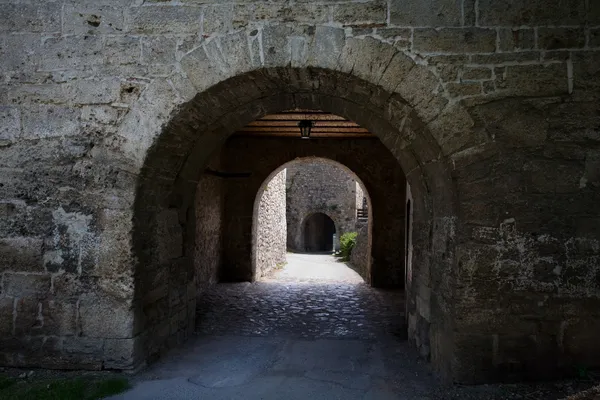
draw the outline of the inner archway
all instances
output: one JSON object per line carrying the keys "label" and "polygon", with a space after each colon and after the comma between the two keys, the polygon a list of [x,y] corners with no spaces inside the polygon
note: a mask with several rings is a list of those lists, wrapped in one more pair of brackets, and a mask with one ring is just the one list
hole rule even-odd
{"label": "inner archway", "polygon": [[323,213],[314,213],[305,219],[303,226],[304,250],[309,253],[316,252],[332,252],[334,244],[334,236],[336,232],[335,224],[330,217]]}

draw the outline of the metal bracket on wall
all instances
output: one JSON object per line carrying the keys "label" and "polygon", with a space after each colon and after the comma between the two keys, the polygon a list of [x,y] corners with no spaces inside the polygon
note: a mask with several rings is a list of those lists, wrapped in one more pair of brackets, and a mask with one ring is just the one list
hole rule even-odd
{"label": "metal bracket on wall", "polygon": [[246,178],[251,176],[253,174],[250,172],[226,172],[218,171],[206,168],[204,172],[207,174],[223,178]]}

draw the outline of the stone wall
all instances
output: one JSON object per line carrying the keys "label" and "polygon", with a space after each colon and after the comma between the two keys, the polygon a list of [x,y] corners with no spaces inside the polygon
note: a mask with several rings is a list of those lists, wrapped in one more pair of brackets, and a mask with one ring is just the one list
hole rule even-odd
{"label": "stone wall", "polygon": [[276,267],[280,266],[286,262],[286,241],[287,237],[286,214],[286,171],[285,169],[275,175],[266,185],[260,197],[256,219],[253,223],[257,224],[256,230],[256,242],[254,246],[255,256],[255,280],[266,275]]}
{"label": "stone wall", "polygon": [[194,255],[195,277],[199,296],[210,285],[217,283],[220,264],[221,264],[223,203],[224,201],[223,184],[222,179],[216,176],[205,173],[199,179],[195,199],[195,217],[196,225],[194,247]]}
{"label": "stone wall", "polygon": [[[263,2],[63,1],[3,1],[0,17],[0,272],[1,364],[56,367],[66,359],[70,368],[132,368],[184,340],[194,326],[196,293],[194,260],[187,248],[198,178],[209,158],[232,132],[265,114],[295,108],[320,109],[346,116],[375,134],[405,172],[414,198],[412,281],[406,294],[422,350],[430,346],[433,368],[448,379],[466,382],[546,376],[573,370],[575,365],[599,366],[600,299],[599,186],[600,11],[598,1],[443,0],[304,2]],[[258,164],[270,156],[258,150],[251,154]],[[389,243],[398,247],[403,237],[389,235]],[[252,242],[241,230],[236,237]],[[223,236],[224,247],[236,247]],[[345,149],[358,157],[359,149]]]}
{"label": "stone wall", "polygon": [[356,181],[350,173],[339,166],[327,160],[303,160],[286,166],[288,171],[286,184],[287,188],[286,196],[287,202],[286,208],[287,228],[287,245],[292,251],[305,252],[304,233],[304,225],[306,218],[315,213],[322,213],[330,217],[334,222],[336,229],[336,237],[339,244],[339,238],[343,233],[356,231]]}
{"label": "stone wall", "polygon": [[368,223],[358,223],[356,228],[357,234],[356,243],[351,253],[349,262],[358,273],[366,280],[367,280],[369,270],[370,256],[369,252],[370,248],[369,241],[369,234]]}

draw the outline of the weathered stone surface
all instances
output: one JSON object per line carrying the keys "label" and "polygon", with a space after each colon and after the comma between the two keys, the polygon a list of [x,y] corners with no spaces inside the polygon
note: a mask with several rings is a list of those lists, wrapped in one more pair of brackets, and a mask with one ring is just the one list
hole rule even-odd
{"label": "weathered stone surface", "polygon": [[480,67],[466,67],[463,71],[461,76],[462,80],[488,80],[492,78],[492,71],[490,68]]}
{"label": "weathered stone surface", "polygon": [[535,65],[511,66],[506,67],[506,71],[505,80],[503,88],[505,88],[515,95],[548,95],[548,96],[567,93],[568,89],[567,72],[567,66],[564,64],[552,64],[543,66]]}
{"label": "weathered stone surface", "polygon": [[575,89],[584,90],[596,90],[600,89],[600,82],[596,78],[600,70],[600,57],[599,53],[583,53],[575,52],[573,55],[573,84]]}
{"label": "weathered stone surface", "polygon": [[135,367],[135,363],[140,359],[143,350],[141,338],[139,336],[135,338],[121,339],[106,339],[104,345],[104,360],[103,367],[109,369],[131,369]]}
{"label": "weathered stone surface", "polygon": [[201,24],[202,8],[198,7],[178,6],[148,6],[144,7],[133,7],[128,9],[125,18],[127,29],[134,33],[148,33],[152,34],[167,33],[174,33],[178,34],[200,32]]}
{"label": "weathered stone surface", "polygon": [[345,26],[357,25],[362,26],[374,26],[383,25],[386,20],[387,8],[385,2],[381,0],[373,0],[363,3],[344,3],[333,6],[333,20],[342,24]]}
{"label": "weathered stone surface", "polygon": [[9,3],[3,5],[3,11],[0,17],[0,31],[45,32],[59,32],[61,28],[61,24],[60,7],[51,2],[42,2],[37,4]]}
{"label": "weathered stone surface", "polygon": [[13,335],[13,321],[14,299],[10,297],[6,297],[2,296],[4,297],[0,297],[0,335],[4,338]]}
{"label": "weathered stone surface", "polygon": [[104,5],[82,4],[84,5],[66,3],[64,7],[63,12],[64,23],[63,26],[63,33],[76,35],[81,34],[116,33],[122,32],[124,28],[123,13],[123,9],[109,5]]}
{"label": "weathered stone surface", "polygon": [[130,306],[128,304],[106,296],[100,296],[92,292],[81,296],[79,312],[79,322],[82,335],[91,338],[129,338],[133,336],[134,320],[134,316]]}
{"label": "weathered stone surface", "polygon": [[535,33],[533,29],[518,29],[514,28],[512,29],[500,29],[499,34],[499,50],[505,51],[524,50],[533,49],[535,46]]}
{"label": "weathered stone surface", "polygon": [[582,48],[585,44],[585,34],[583,28],[538,28],[538,47],[542,49],[552,50],[561,49]]}
{"label": "weathered stone surface", "polygon": [[497,2],[493,0],[483,0],[479,2],[479,23],[483,26],[489,26],[498,25],[502,26],[543,25],[570,25],[577,24],[585,20],[585,2],[580,0],[569,0],[558,2],[549,7],[547,2],[543,0],[534,0],[526,2],[522,2],[518,0],[512,0],[501,2]]}
{"label": "weathered stone surface", "polygon": [[287,237],[286,214],[286,181],[287,169],[284,169],[274,176],[266,185],[260,197],[257,197],[258,205],[256,224],[256,241],[254,275],[257,280],[270,273],[274,268],[282,266],[286,261]]}
{"label": "weathered stone surface", "polygon": [[5,142],[11,141],[19,137],[21,133],[21,118],[20,111],[17,107],[12,107],[0,106],[0,143]]}
{"label": "weathered stone surface", "polygon": [[175,52],[177,48],[177,39],[172,37],[165,37],[156,36],[152,37],[146,37],[142,39],[142,62],[148,64],[171,64],[175,63]]}
{"label": "weathered stone surface", "polygon": [[43,240],[39,238],[19,237],[13,238],[0,239],[0,271],[14,271],[43,272],[44,270],[42,264],[42,250]]}
{"label": "weathered stone surface", "polygon": [[50,275],[44,274],[6,273],[3,276],[3,293],[8,296],[17,297],[31,297],[44,298],[50,294],[50,287],[51,279]]}
{"label": "weathered stone surface", "polygon": [[413,49],[418,52],[431,53],[445,52],[450,53],[473,52],[494,52],[496,48],[496,32],[490,29],[474,28],[452,28],[430,29],[423,29],[419,28],[414,30]]}
{"label": "weathered stone surface", "polygon": [[79,69],[96,65],[101,64],[103,58],[102,47],[102,37],[98,36],[78,35],[80,36],[69,36],[54,38],[48,38],[42,42],[41,56],[39,61],[40,69],[50,71],[55,70],[72,69],[70,68]]}
{"label": "weathered stone surface", "polygon": [[424,1],[414,0],[408,1],[396,0],[392,0],[390,8],[390,23],[402,26],[416,26],[420,27],[431,26],[461,26],[462,6],[461,1],[453,0],[430,0]]}

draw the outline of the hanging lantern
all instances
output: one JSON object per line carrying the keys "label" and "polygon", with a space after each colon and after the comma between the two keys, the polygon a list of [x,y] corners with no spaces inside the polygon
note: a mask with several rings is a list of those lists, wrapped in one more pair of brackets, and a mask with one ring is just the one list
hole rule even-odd
{"label": "hanging lantern", "polygon": [[311,130],[314,125],[314,122],[309,120],[303,120],[298,123],[298,127],[300,128],[301,136],[302,139],[309,139],[310,137]]}

